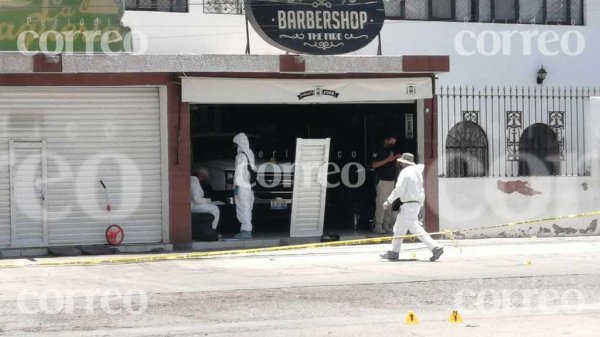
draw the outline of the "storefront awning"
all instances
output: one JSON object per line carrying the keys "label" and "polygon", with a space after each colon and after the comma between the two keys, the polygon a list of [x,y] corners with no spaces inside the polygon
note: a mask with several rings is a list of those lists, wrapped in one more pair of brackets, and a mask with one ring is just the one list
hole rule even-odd
{"label": "storefront awning", "polygon": [[339,103],[379,103],[388,102],[407,103],[419,99],[427,99],[432,98],[432,78],[378,78],[356,79],[278,79],[244,78],[188,77],[182,77],[182,100],[187,103],[200,104],[305,104],[326,103],[330,104]]}

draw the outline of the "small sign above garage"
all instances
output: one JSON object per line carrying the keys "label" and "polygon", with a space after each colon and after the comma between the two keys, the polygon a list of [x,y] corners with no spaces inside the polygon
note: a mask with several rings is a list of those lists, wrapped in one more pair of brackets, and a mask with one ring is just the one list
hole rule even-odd
{"label": "small sign above garage", "polygon": [[349,53],[363,48],[376,38],[383,25],[385,17],[384,5],[382,0],[248,0],[245,6],[246,12],[252,25],[262,38],[277,48],[296,53],[323,55],[332,55]]}
{"label": "small sign above garage", "polygon": [[241,78],[186,77],[182,77],[182,101],[199,104],[275,104],[358,103],[411,102],[415,100],[432,98],[431,78],[377,78],[355,79],[277,79]]}

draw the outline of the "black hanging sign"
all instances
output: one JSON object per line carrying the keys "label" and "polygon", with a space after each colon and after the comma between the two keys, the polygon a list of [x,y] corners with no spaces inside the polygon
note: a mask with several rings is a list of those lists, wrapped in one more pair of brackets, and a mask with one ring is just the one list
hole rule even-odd
{"label": "black hanging sign", "polygon": [[316,86],[318,87],[315,87],[311,90],[304,91],[297,95],[298,99],[301,100],[308,97],[313,96],[321,97],[322,96],[330,96],[335,98],[339,98],[339,94],[336,90],[325,89],[320,86]]}
{"label": "black hanging sign", "polygon": [[383,0],[245,0],[245,9],[249,20],[256,31],[269,43],[284,50],[296,53],[324,55],[344,54],[358,50],[370,43],[379,34],[385,19],[385,13]]}

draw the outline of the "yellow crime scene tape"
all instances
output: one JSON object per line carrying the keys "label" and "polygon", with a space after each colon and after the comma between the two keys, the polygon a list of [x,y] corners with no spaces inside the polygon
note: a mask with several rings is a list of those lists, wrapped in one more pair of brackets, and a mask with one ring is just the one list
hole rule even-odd
{"label": "yellow crime scene tape", "polygon": [[[415,239],[423,235],[414,235],[410,235],[392,236],[328,242],[292,245],[263,248],[245,249],[221,251],[181,253],[170,253],[157,255],[129,257],[125,256],[101,258],[80,259],[53,261],[36,261],[32,263],[24,264],[10,263],[12,264],[0,264],[0,269],[40,266],[44,267],[53,266],[82,266],[116,264],[128,264],[164,261],[183,260],[230,256],[245,255],[316,248],[335,247],[373,244],[389,242],[394,239]],[[490,229],[494,229],[519,226],[522,225],[552,221],[596,216],[600,216],[600,210],[590,212],[560,216],[543,218],[509,223],[499,225],[483,226],[464,229],[460,229],[461,233]],[[455,240],[455,234],[449,230],[446,230],[427,234],[432,235],[443,235],[451,240]]]}

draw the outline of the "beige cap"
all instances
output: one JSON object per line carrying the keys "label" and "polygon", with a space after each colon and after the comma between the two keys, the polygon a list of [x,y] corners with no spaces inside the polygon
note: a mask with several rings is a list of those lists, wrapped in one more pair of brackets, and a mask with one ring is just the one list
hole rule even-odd
{"label": "beige cap", "polygon": [[398,162],[403,163],[409,165],[415,165],[414,159],[414,155],[410,153],[403,153],[400,158],[397,159]]}

